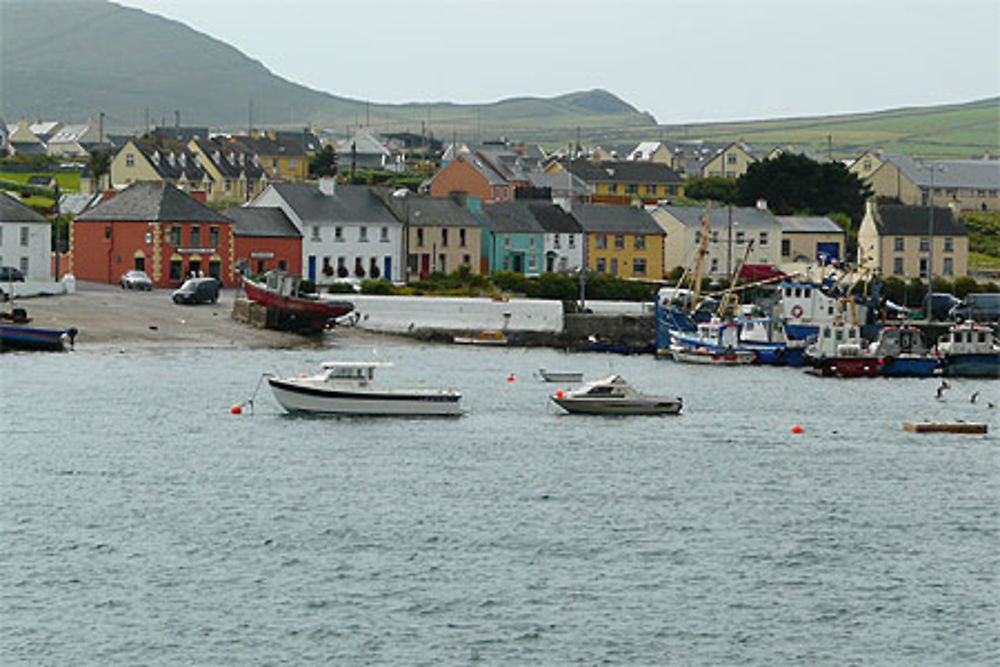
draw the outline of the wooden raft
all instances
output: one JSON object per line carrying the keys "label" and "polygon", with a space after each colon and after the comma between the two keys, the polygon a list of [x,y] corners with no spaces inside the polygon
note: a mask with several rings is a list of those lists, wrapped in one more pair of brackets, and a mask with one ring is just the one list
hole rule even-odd
{"label": "wooden raft", "polygon": [[950,433],[973,434],[984,434],[988,432],[988,425],[984,423],[978,423],[957,421],[955,422],[903,422],[903,429],[906,431],[922,433]]}

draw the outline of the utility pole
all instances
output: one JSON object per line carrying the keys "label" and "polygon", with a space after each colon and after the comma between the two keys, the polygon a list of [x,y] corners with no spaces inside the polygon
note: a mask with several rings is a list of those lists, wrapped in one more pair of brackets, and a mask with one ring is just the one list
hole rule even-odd
{"label": "utility pole", "polygon": [[55,252],[55,275],[57,282],[60,278],[61,269],[60,265],[62,246],[60,212],[60,189],[58,183],[54,187],[55,207],[55,231],[56,235]]}
{"label": "utility pole", "polygon": [[103,144],[104,140],[104,129],[103,131],[105,114],[102,110],[99,114],[99,143]]}

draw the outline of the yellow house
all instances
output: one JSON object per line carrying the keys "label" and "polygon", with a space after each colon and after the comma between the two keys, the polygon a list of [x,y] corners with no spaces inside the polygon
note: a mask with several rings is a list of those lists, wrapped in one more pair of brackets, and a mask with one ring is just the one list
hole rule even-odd
{"label": "yellow house", "polygon": [[247,153],[257,155],[261,166],[271,180],[304,180],[308,177],[309,157],[319,149],[319,140],[305,129],[301,132],[280,132],[273,130],[253,130],[249,136],[233,136],[230,140],[241,145]]}
{"label": "yellow house", "polygon": [[627,160],[594,162],[581,159],[570,161],[568,165],[560,162],[553,162],[547,169],[550,173],[563,171],[568,168],[571,173],[586,184],[591,193],[591,201],[595,203],[616,204],[633,204],[637,203],[655,205],[661,200],[684,195],[684,179],[666,164],[654,162]]}
{"label": "yellow house", "polygon": [[249,153],[239,144],[225,141],[196,139],[191,139],[186,146],[197,157],[200,163],[210,176],[214,184],[209,199],[213,201],[239,203],[249,201],[266,188],[268,179],[257,155]]}
{"label": "yellow house", "polygon": [[665,234],[649,213],[641,207],[600,204],[574,205],[572,213],[582,227],[585,238],[584,262],[591,270],[624,278],[660,280],[664,277],[663,250]]}
{"label": "yellow house", "polygon": [[868,180],[874,172],[878,170],[886,160],[886,156],[881,149],[875,149],[866,151],[856,158],[849,167],[848,171],[855,174],[863,180]]}
{"label": "yellow house", "polygon": [[112,158],[110,166],[110,185],[115,188],[123,188],[135,182],[153,182],[168,183],[186,191],[202,191],[211,199],[213,187],[213,179],[200,162],[200,158],[181,144],[166,142],[159,143],[140,139],[130,139]]}
{"label": "yellow house", "polygon": [[969,241],[966,229],[955,207],[939,207],[892,205],[878,205],[870,200],[858,234],[858,265],[882,276],[893,276],[903,279],[926,278],[929,253],[932,259],[932,275],[950,280],[967,275]]}
{"label": "yellow house", "polygon": [[745,174],[750,164],[757,162],[757,158],[751,154],[745,144],[733,142],[702,163],[698,175],[703,178],[737,178]]}

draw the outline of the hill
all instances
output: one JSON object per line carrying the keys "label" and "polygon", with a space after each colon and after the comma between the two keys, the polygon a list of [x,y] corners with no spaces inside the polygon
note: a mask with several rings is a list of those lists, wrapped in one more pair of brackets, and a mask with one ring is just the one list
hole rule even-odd
{"label": "hill", "polygon": [[438,137],[476,129],[491,133],[502,127],[574,127],[592,129],[608,126],[655,125],[655,119],[607,92],[599,90],[573,93],[553,98],[517,98],[476,106],[442,103],[370,104],[314,90],[285,80],[231,46],[172,20],[102,0],[5,0],[0,3],[0,59],[3,87],[0,111],[6,120],[28,117],[68,119],[77,122],[103,112],[109,126],[129,130],[142,127],[148,114],[150,122],[173,121],[178,110],[184,125],[205,125],[217,128],[245,128],[251,116],[257,125],[342,127],[366,121],[377,128],[416,129],[428,121]]}

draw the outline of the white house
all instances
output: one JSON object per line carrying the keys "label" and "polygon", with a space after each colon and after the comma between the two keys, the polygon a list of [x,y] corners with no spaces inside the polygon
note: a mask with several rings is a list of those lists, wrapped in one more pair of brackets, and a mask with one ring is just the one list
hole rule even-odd
{"label": "white house", "polygon": [[6,193],[0,193],[0,266],[10,266],[18,268],[25,276],[25,281],[36,282],[51,282],[51,225],[49,220]]}
{"label": "white house", "polygon": [[583,251],[585,244],[584,231],[577,219],[560,205],[543,202],[530,202],[528,206],[535,218],[545,231],[544,242],[544,272],[559,272],[578,271],[584,263]]}
{"label": "white house", "polygon": [[302,234],[303,276],[320,284],[328,284],[340,278],[383,278],[393,281],[402,281],[402,225],[375,194],[366,186],[336,184],[333,178],[323,178],[319,184],[273,183],[247,205],[254,207],[280,207]]}

